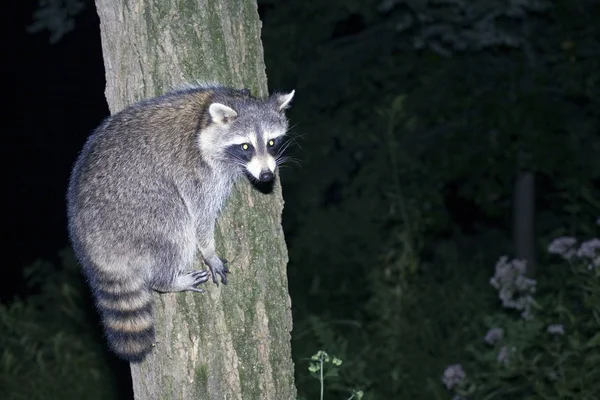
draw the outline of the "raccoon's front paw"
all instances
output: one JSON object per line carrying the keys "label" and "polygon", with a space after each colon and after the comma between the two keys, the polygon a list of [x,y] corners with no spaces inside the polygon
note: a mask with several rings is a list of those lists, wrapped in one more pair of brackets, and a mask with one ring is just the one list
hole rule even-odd
{"label": "raccoon's front paw", "polygon": [[225,265],[228,261],[219,257],[215,261],[207,263],[209,268],[211,272],[213,282],[218,285],[217,275],[221,276],[221,282],[225,285],[227,285],[227,279],[226,274],[229,273],[229,269]]}
{"label": "raccoon's front paw", "polygon": [[192,291],[201,293],[205,291],[197,286],[208,281],[208,271],[204,270],[200,271],[195,270],[193,271],[181,272],[177,277],[174,283],[171,291]]}

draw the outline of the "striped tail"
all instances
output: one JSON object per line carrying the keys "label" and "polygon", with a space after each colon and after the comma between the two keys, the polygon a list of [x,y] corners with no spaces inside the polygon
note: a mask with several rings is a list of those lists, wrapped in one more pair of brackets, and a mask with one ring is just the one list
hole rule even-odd
{"label": "striped tail", "polygon": [[140,362],[151,352],[154,345],[155,335],[153,313],[152,292],[144,282],[119,281],[111,279],[96,278],[92,285],[97,306],[101,316],[105,334],[110,348],[118,357],[131,362]]}

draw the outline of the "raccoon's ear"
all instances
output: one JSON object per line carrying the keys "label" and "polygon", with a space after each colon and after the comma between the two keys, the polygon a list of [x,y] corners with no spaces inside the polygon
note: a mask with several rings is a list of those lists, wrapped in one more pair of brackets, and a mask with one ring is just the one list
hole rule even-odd
{"label": "raccoon's ear", "polygon": [[278,94],[274,95],[275,100],[279,111],[283,111],[289,107],[291,101],[294,96],[295,92],[295,90],[293,90],[289,93],[285,94]]}
{"label": "raccoon's ear", "polygon": [[233,121],[237,116],[237,112],[231,108],[227,106],[220,103],[212,103],[209,107],[209,113],[213,121],[214,122],[221,125],[225,125]]}

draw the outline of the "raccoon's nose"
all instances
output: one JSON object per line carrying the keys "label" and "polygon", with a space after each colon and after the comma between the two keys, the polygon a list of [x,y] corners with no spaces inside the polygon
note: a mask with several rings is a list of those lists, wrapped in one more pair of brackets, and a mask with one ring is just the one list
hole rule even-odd
{"label": "raccoon's nose", "polygon": [[268,170],[264,170],[266,171],[262,171],[259,176],[259,180],[262,182],[267,182],[272,180],[274,176],[272,172]]}

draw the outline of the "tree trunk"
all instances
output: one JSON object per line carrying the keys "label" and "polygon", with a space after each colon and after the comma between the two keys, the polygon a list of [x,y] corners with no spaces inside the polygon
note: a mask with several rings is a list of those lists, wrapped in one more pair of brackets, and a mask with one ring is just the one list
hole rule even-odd
{"label": "tree trunk", "polygon": [[[157,344],[144,363],[131,365],[135,399],[296,399],[290,343],[291,319],[291,303],[288,293],[286,270],[287,254],[281,223],[283,200],[278,179],[273,193],[265,195],[255,190],[245,179],[234,187],[233,194],[218,221],[216,235],[218,254],[230,261],[230,283],[226,286],[207,283],[205,293],[156,294]],[[177,85],[197,81],[216,82],[240,88],[249,88],[254,95],[263,96],[267,94],[265,69],[256,0],[95,0],[100,19],[107,86],[106,97],[112,114],[134,101],[158,95]]]}
{"label": "tree trunk", "polygon": [[513,215],[513,238],[516,258],[527,261],[527,273],[531,276],[535,275],[536,260],[535,249],[535,177],[533,172],[527,171],[519,171],[514,184]]}
{"label": "tree trunk", "polygon": [[[523,148],[522,143],[518,152],[518,170],[514,185],[513,212],[513,239],[516,259],[527,260],[527,274],[531,277],[535,276],[536,263],[535,232],[535,175],[531,166],[532,157],[531,153]],[[531,27],[528,20],[523,20],[523,37],[527,39],[523,43],[523,51],[527,68],[523,78],[523,85],[531,91],[535,86],[534,82],[538,66],[537,58],[531,42]]]}

